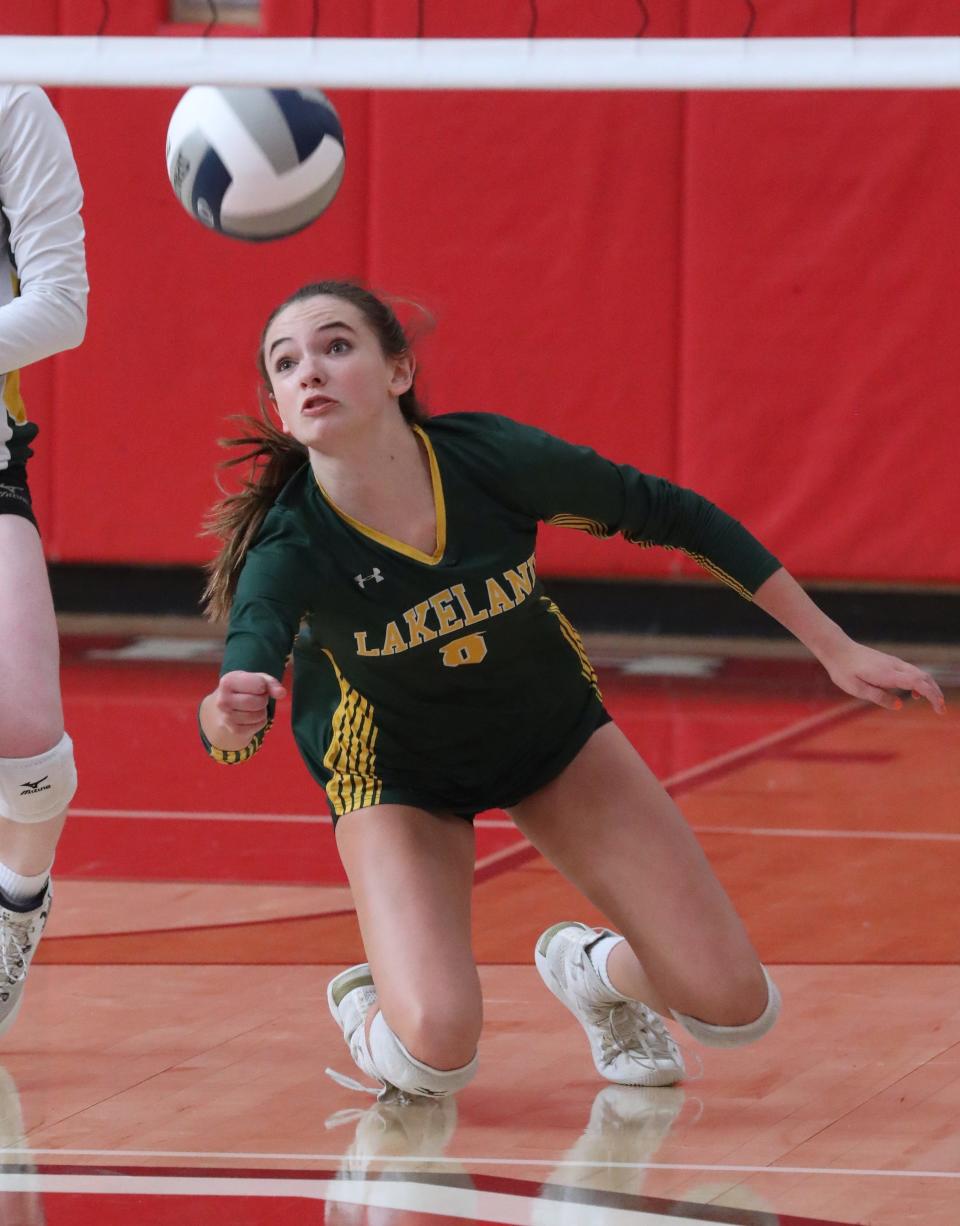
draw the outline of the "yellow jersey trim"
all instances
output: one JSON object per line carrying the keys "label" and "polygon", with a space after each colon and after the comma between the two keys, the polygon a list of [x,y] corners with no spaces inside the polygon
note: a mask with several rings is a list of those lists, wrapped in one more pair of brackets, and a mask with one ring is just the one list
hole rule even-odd
{"label": "yellow jersey trim", "polygon": [[372,704],[345,679],[328,649],[323,649],[331,664],[340,687],[341,698],[331,721],[332,738],[322,763],[332,776],[325,789],[331,808],[337,817],[358,809],[379,804],[384,783],[376,776],[376,758],[375,747],[378,735]]}
{"label": "yellow jersey trim", "polygon": [[597,675],[589,659],[582,641],[577,631],[560,610],[558,606],[547,596],[540,597],[550,613],[558,620],[563,637],[578,657],[581,674],[591,687],[598,698],[602,701],[602,694],[599,687]]}
{"label": "yellow jersey trim", "polygon": [[590,518],[563,513],[558,513],[545,520],[547,524],[581,530],[599,538],[606,538],[613,535],[613,530],[602,522]]}
{"label": "yellow jersey trim", "polygon": [[431,478],[436,524],[436,545],[434,551],[429,554],[363,523],[339,508],[326,492],[318,480],[317,485],[328,504],[344,521],[367,537],[396,552],[428,565],[435,565],[441,561],[446,548],[446,523],[445,502],[440,471],[432,445],[426,433],[418,426],[414,424],[413,431],[422,441],[426,450]]}
{"label": "yellow jersey trim", "polygon": [[[24,424],[27,419],[25,408],[21,393],[19,370],[14,370],[0,376],[0,389],[2,389],[2,399],[6,412],[14,423],[20,425]],[[14,298],[19,297],[20,291],[20,283],[16,274],[11,268],[10,272],[11,290]]]}
{"label": "yellow jersey trim", "polygon": [[201,726],[200,735],[208,754],[215,762],[225,765],[236,765],[249,760],[260,748],[267,733],[272,725],[274,720],[270,719],[263,728],[258,731],[246,746],[238,750],[224,750],[217,747],[208,741]]}
{"label": "yellow jersey trim", "polygon": [[657,547],[672,551],[683,553],[720,582],[729,587],[748,602],[753,602],[753,593],[736,579],[704,555],[677,546],[661,545],[655,542],[628,535],[624,533],[625,539],[641,548],[647,549]]}

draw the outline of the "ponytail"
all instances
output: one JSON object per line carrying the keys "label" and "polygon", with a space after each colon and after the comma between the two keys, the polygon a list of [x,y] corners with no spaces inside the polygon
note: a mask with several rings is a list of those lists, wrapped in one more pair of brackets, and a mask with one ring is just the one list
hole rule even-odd
{"label": "ponytail", "polygon": [[205,565],[207,580],[202,598],[206,615],[212,621],[223,620],[228,616],[246,554],[282,488],[307,461],[307,448],[274,426],[264,412],[261,420],[248,416],[238,418],[248,428],[243,436],[219,440],[222,446],[247,448],[244,452],[223,462],[222,469],[248,463],[252,469],[238,492],[228,494],[212,508],[205,520],[201,535],[217,536],[223,543],[216,557]]}

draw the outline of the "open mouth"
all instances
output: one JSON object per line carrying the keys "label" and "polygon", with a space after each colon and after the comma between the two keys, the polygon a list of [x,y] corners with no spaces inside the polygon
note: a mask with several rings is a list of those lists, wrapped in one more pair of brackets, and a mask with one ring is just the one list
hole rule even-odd
{"label": "open mouth", "polygon": [[337,403],[334,399],[324,396],[313,396],[306,399],[301,406],[301,412],[305,414],[316,414],[321,413]]}

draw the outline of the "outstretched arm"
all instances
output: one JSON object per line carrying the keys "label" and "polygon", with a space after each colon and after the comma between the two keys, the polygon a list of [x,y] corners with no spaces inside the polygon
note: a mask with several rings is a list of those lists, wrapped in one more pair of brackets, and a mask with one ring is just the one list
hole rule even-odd
{"label": "outstretched arm", "polygon": [[891,710],[902,706],[900,692],[906,692],[927,699],[937,713],[943,713],[945,706],[943,694],[935,681],[928,673],[895,657],[860,644],[852,639],[818,607],[786,570],[781,568],[764,581],[753,595],[753,602],[783,625],[816,656],[836,684],[847,693]]}

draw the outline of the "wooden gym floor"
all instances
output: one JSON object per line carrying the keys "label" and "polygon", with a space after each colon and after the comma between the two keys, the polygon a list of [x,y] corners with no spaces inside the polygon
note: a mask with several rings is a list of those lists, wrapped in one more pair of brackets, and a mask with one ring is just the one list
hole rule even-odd
{"label": "wooden gym floor", "polygon": [[498,812],[477,821],[476,948],[488,1011],[478,1078],[456,1101],[389,1110],[332,1082],[323,1070],[355,1071],[324,1004],[327,978],[363,955],[326,812],[281,719],[252,763],[225,769],[206,760],[195,737],[195,704],[216,678],[217,643],[206,636],[101,626],[64,638],[64,694],[82,778],[55,868],[56,901],[17,1025],[0,1043],[0,1226],[70,1223],[318,1223],[383,1226],[462,1222],[574,1224],[705,1222],[760,1226],[807,1223],[954,1226],[960,1221],[960,752],[960,650],[929,655],[951,703],[942,719],[917,703],[894,715],[845,700],[808,660],[752,645],[596,640],[590,644],[610,711],[679,800],[784,992],[782,1023],[755,1049],[720,1053],[685,1043],[692,1078],[679,1088],[649,1091],[611,1086],[596,1078],[580,1028],[538,982],[531,947],[542,929],[559,918],[600,919],[525,843]]}

